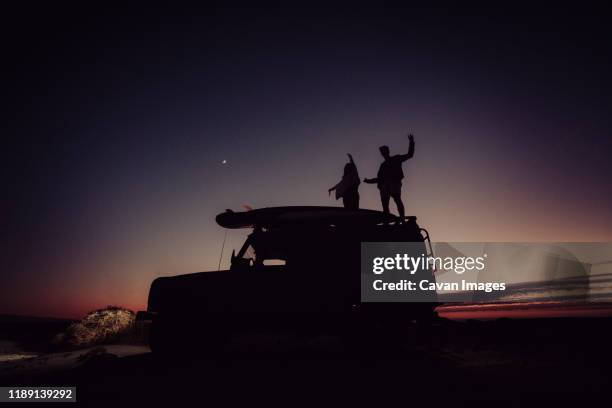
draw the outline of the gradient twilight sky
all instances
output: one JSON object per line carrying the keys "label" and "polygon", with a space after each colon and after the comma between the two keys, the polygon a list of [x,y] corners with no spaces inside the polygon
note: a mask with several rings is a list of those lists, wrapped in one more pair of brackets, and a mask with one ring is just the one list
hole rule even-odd
{"label": "gradient twilight sky", "polygon": [[[327,189],[339,180],[348,151],[354,155],[361,177],[374,177],[381,159],[376,147],[388,143],[393,154],[407,151],[406,132],[415,133],[416,157],[405,164],[404,202],[436,241],[612,241],[612,141],[612,51],[609,44],[609,16],[598,10],[525,10],[405,9],[207,9],[203,10],[127,9],[89,11],[72,7],[67,9],[7,10],[2,34],[10,112],[3,122],[9,145],[3,155],[8,164],[1,203],[3,282],[0,288],[0,312],[73,317],[110,303],[143,310],[151,281],[158,276],[217,269],[224,231],[214,223],[214,216],[228,208],[292,205],[342,205],[327,196]],[[380,208],[376,186],[361,185],[362,207]],[[231,230],[222,265],[228,265],[229,252],[240,245],[243,234]]]}

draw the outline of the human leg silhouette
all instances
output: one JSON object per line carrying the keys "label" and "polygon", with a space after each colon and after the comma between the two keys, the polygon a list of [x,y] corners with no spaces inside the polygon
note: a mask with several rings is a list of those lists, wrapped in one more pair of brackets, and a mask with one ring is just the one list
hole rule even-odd
{"label": "human leg silhouette", "polygon": [[353,191],[349,192],[343,196],[343,203],[345,208],[352,210],[357,210],[359,207],[359,199],[360,201],[359,193],[356,191]]}
{"label": "human leg silhouette", "polygon": [[400,218],[400,222],[403,222],[405,217],[405,210],[401,197],[401,193],[399,194],[395,194],[392,196],[395,203],[397,207],[398,213]]}
{"label": "human leg silhouette", "polygon": [[401,183],[394,183],[389,186],[389,194],[393,199],[397,207],[398,212],[400,220],[400,222],[403,222],[405,215],[405,211],[401,196]]}
{"label": "human leg silhouette", "polygon": [[385,189],[380,189],[380,194],[383,211],[386,215],[390,213],[389,208],[390,196],[391,198],[389,191]]}

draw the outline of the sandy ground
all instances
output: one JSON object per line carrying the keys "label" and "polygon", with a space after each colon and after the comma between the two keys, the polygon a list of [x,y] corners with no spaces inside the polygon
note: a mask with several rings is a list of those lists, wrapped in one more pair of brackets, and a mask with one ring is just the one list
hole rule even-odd
{"label": "sandy ground", "polygon": [[236,339],[233,347],[206,359],[196,350],[177,349],[176,354],[166,359],[157,358],[143,346],[106,346],[66,353],[55,353],[20,361],[3,363],[0,375],[1,384],[20,385],[73,385],[77,387],[77,399],[88,406],[138,406],[165,403],[173,406],[218,405],[283,405],[339,406],[362,405],[465,406],[574,406],[609,400],[612,336],[608,333],[609,319],[592,318],[453,323],[444,320],[426,328],[415,326],[408,328],[399,347],[388,347],[383,343],[372,344],[364,353],[353,354],[345,352],[334,337],[302,338],[285,334],[281,336],[259,335]]}
{"label": "sandy ground", "polygon": [[92,347],[77,350],[51,353],[39,354],[18,351],[0,354],[0,376],[24,376],[45,373],[61,372],[78,368],[78,367],[97,359],[119,358],[149,353],[150,351],[149,347],[145,345],[123,345],[117,344]]}

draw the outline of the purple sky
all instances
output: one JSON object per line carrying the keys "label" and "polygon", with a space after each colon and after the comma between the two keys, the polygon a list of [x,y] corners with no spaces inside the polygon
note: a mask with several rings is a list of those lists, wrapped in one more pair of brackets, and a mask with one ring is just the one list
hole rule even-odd
{"label": "purple sky", "polygon": [[[143,309],[150,281],[157,276],[216,269],[224,231],[214,223],[214,215],[228,208],[292,205],[341,205],[327,196],[327,189],[340,179],[347,151],[354,155],[361,177],[374,177],[381,159],[376,147],[388,143],[393,154],[407,151],[406,132],[415,133],[416,156],[405,165],[404,202],[436,241],[612,241],[611,125],[611,57],[606,16],[589,9],[582,13],[571,10],[531,10],[534,15],[515,17],[516,10],[209,10],[177,12],[165,10],[101,10],[99,15],[54,9],[33,11],[14,10],[14,25],[3,28],[15,41],[8,48],[13,109],[6,123],[13,139],[5,153],[9,167],[4,185],[2,254],[7,283],[0,290],[0,313],[75,316],[108,303]],[[360,186],[362,207],[379,208],[378,190],[369,184]],[[243,235],[230,232],[223,266]]]}

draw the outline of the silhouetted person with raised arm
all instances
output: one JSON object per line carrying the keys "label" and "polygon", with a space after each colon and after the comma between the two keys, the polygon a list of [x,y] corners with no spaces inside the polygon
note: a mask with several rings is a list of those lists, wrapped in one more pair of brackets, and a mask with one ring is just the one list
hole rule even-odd
{"label": "silhouetted person with raised arm", "polygon": [[344,208],[355,210],[359,208],[359,196],[358,189],[360,182],[360,180],[357,169],[351,154],[347,154],[350,162],[345,164],[343,176],[340,182],[339,182],[328,190],[329,195],[330,193],[335,190],[335,196],[337,200],[342,196]]}
{"label": "silhouetted person with raised arm", "polygon": [[389,213],[389,202],[391,197],[395,201],[400,218],[400,222],[404,222],[405,213],[404,206],[401,197],[401,192],[402,180],[404,176],[402,168],[402,163],[413,157],[415,147],[414,138],[412,134],[409,135],[409,149],[407,154],[401,155],[390,156],[389,146],[383,146],[379,147],[380,152],[385,160],[380,166],[378,171],[377,178],[369,179],[365,178],[363,182],[371,184],[376,183],[380,192],[381,200],[384,213]]}

